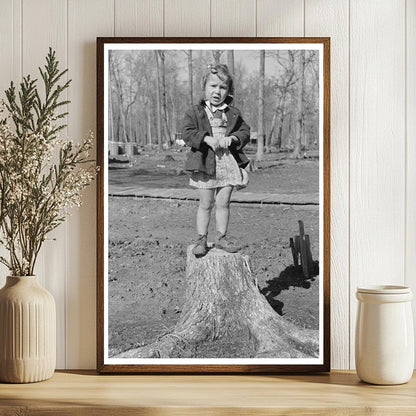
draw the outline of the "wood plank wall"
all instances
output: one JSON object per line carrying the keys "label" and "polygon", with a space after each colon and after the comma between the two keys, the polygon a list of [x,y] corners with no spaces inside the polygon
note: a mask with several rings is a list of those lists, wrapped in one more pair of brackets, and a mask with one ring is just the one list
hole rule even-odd
{"label": "wood plank wall", "polygon": [[[409,0],[178,0],[0,0],[0,92],[6,89],[10,80],[20,81],[22,74],[35,73],[37,66],[41,64],[49,46],[55,49],[63,67],[68,65],[72,82],[68,93],[70,114],[66,134],[76,141],[95,128],[95,38],[99,36],[331,36],[331,140],[332,228],[331,289],[332,369],[354,368],[354,332],[356,312],[355,288],[360,285],[389,282],[410,285],[416,291],[416,78],[416,61],[414,55],[416,44],[416,1]],[[95,368],[95,186],[91,186],[85,194],[83,206],[53,235],[57,240],[46,244],[39,261],[37,272],[43,283],[56,297],[58,318],[58,368]],[[2,285],[7,271],[1,267],[0,280]]]}

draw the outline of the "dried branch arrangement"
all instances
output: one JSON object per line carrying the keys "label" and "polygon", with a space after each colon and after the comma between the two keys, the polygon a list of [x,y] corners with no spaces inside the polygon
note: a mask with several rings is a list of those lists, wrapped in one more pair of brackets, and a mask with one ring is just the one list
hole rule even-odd
{"label": "dried branch arrangement", "polygon": [[9,259],[0,256],[0,262],[6,265],[13,276],[26,276],[33,275],[35,265],[40,249],[48,234],[63,222],[73,206],[81,206],[81,192],[94,180],[97,169],[94,161],[90,158],[89,153],[93,145],[92,133],[78,144],[60,137],[59,132],[67,126],[59,122],[69,113],[61,111],[70,101],[59,99],[69,86],[70,80],[60,84],[68,70],[61,71],[54,52],[50,47],[44,68],[38,68],[45,88],[39,93],[36,79],[31,79],[30,74],[24,77],[17,92],[13,81],[5,93],[7,100],[0,105],[0,246],[4,246],[9,254]]}

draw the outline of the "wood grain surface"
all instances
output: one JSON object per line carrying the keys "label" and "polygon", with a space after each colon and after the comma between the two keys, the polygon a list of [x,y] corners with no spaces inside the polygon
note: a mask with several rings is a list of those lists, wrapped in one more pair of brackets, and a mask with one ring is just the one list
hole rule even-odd
{"label": "wood grain surface", "polygon": [[[355,364],[354,352],[357,303],[355,295],[357,287],[378,284],[404,285],[405,243],[405,114],[404,110],[405,100],[405,42],[404,19],[405,15],[404,0],[385,0],[374,7],[371,3],[358,0],[351,0],[350,25],[351,30],[350,63],[350,200],[350,365],[352,369]],[[381,21],[384,29],[379,30]]]}
{"label": "wood grain surface", "polygon": [[187,37],[206,36],[210,36],[211,30],[211,18],[210,20],[211,7],[210,0],[199,0],[196,7],[195,0],[177,0],[173,1],[164,1],[164,36],[182,36]]}
{"label": "wood grain surface", "polygon": [[[60,64],[60,70],[64,70],[67,66],[66,51],[67,39],[66,0],[42,0],[36,3],[28,0],[22,0],[22,25],[21,29],[22,43],[22,73],[24,77],[30,74],[32,79],[37,77],[39,91],[41,95],[45,94],[38,67],[44,68],[49,47],[56,51],[56,56]],[[53,245],[50,240],[44,243],[40,252],[34,273],[39,277],[40,284],[49,290],[55,299],[57,314],[57,344],[64,347],[66,343],[66,286],[67,276],[66,259],[68,255],[66,247],[66,223],[52,232],[47,238],[51,239],[56,238]],[[57,367],[65,367],[66,353],[65,348],[58,348],[57,353]],[[61,133],[62,137],[67,137],[68,130],[64,129]],[[67,94],[66,90],[61,98],[66,100]],[[54,155],[54,161],[58,161],[58,155]],[[62,110],[66,112],[66,105]],[[65,83],[66,76],[62,79]],[[48,273],[51,269],[54,273]]]}
{"label": "wood grain surface", "polygon": [[[1,4],[0,23],[0,99],[3,100],[6,98],[4,91],[9,87],[12,80],[15,83],[20,82],[22,73],[21,50],[22,43],[21,34],[21,0],[3,0]],[[8,273],[7,267],[0,263],[0,288],[5,284]],[[7,256],[7,252],[3,246],[0,246],[0,256]]]}
{"label": "wood grain surface", "polygon": [[301,36],[305,36],[304,29],[304,0],[292,0],[289,2],[285,0],[257,0],[257,37],[268,36],[272,37],[283,36],[293,36],[297,37]]}
{"label": "wood grain surface", "polygon": [[115,36],[163,36],[163,0],[115,0],[114,8],[115,30]]}
{"label": "wood grain surface", "polygon": [[[68,219],[67,243],[68,247],[67,265],[68,275],[66,286],[67,290],[66,355],[66,368],[93,368],[96,356],[95,347],[95,336],[96,250],[95,240],[96,220],[96,181],[84,191],[82,208],[74,211],[74,215]],[[69,92],[69,107],[68,128],[70,138],[77,142],[88,135],[89,130],[95,131],[96,119],[96,53],[95,37],[97,33],[107,36],[114,36],[114,0],[68,0],[68,55],[69,77],[73,80]],[[88,15],[88,19],[83,18]]]}
{"label": "wood grain surface", "polygon": [[124,415],[303,415],[335,415],[339,416],[371,414],[391,416],[416,414],[415,377],[407,384],[396,386],[377,386],[361,383],[353,372],[334,372],[329,375],[293,376],[109,376],[98,376],[94,372],[57,372],[52,379],[41,383],[21,385],[0,384],[0,415]]}
{"label": "wood grain surface", "polygon": [[[69,91],[71,101],[68,132],[72,139],[94,127],[95,111],[95,41],[100,36],[331,36],[331,132],[332,230],[331,287],[332,358],[333,368],[354,367],[355,287],[360,284],[395,282],[416,288],[416,235],[413,231],[416,225],[416,157],[415,132],[416,80],[415,75],[416,16],[415,1],[406,0],[381,0],[374,2],[351,0],[254,0],[234,1],[200,0],[195,8],[195,0],[36,0],[0,0],[0,97],[11,79],[20,81],[22,73],[36,71],[49,45],[56,48],[62,63],[68,65],[73,83]],[[57,295],[58,311],[58,367],[63,368],[95,368],[96,349],[94,341],[95,323],[95,187],[88,189],[83,208],[74,211],[70,221],[59,233],[58,241],[48,242],[38,268],[47,287]],[[4,283],[7,270],[0,266],[0,284]]]}
{"label": "wood grain surface", "polygon": [[[416,291],[416,233],[412,230],[416,230],[416,129],[416,79],[415,75],[416,71],[416,57],[414,52],[416,49],[416,1],[407,1],[406,4],[406,52],[407,50],[406,59],[406,225],[405,229],[406,243],[406,257],[405,284],[413,289],[414,295]],[[412,303],[414,318],[414,322],[416,322],[416,297],[415,295]]]}
{"label": "wood grain surface", "polygon": [[225,2],[222,0],[211,0],[211,36],[218,37],[256,36],[256,4],[251,0],[229,0]]}
{"label": "wood grain surface", "polygon": [[349,51],[345,46],[348,42],[348,0],[316,0],[306,3],[305,12],[306,17],[305,36],[331,36],[331,130],[333,138],[331,142],[331,237],[331,278],[333,282],[331,289],[331,364],[333,368],[349,368],[349,343],[338,342],[349,332],[349,282],[348,278],[349,256],[349,110],[348,102],[349,82]]}

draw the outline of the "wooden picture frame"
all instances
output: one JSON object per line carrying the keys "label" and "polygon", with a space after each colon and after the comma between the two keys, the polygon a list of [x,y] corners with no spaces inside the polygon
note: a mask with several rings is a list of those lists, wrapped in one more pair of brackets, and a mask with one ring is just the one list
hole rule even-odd
{"label": "wooden picture frame", "polygon": [[[97,38],[97,162],[100,167],[97,188],[97,368],[101,373],[288,373],[330,371],[330,38]],[[200,91],[196,84],[211,56],[215,66],[215,51],[229,51],[231,71],[237,81],[235,97],[236,107],[244,106],[236,116],[255,120],[265,116],[269,125],[281,127],[271,143],[277,145],[264,162],[257,162],[251,152],[249,167],[255,193],[244,192],[238,201],[231,200],[231,208],[247,230],[255,224],[263,224],[248,236],[234,226],[242,241],[251,238],[246,247],[255,263],[252,268],[245,252],[228,254],[216,248],[198,260],[193,256],[188,235],[196,234],[194,219],[198,205],[197,191],[186,187],[165,186],[166,181],[186,180],[167,171],[183,176],[183,168],[176,161],[187,157],[180,147],[179,121],[182,115],[184,103],[191,102]],[[204,272],[210,255],[216,261],[223,262],[222,254],[226,263],[215,282],[208,283]],[[197,306],[191,305],[201,292],[210,290],[214,284],[225,300],[222,304],[217,296]],[[234,296],[224,294],[222,285],[234,285],[235,280],[225,280],[234,273],[245,276]],[[260,78],[265,86],[259,102],[265,103],[266,115],[256,116]],[[256,193],[267,174],[277,175],[268,184],[278,190]],[[273,68],[262,78],[255,74],[261,59]],[[177,231],[169,231],[170,225],[179,227],[183,216],[184,239],[177,241]],[[252,131],[246,152],[260,151]],[[290,159],[298,142],[301,147],[300,158]],[[162,83],[166,86],[159,99],[155,98]],[[270,125],[271,113],[282,118]],[[156,153],[155,136],[158,148],[166,145],[167,150]],[[232,270],[240,261],[243,272]],[[279,293],[284,296],[284,303],[275,296]],[[147,178],[152,160],[155,167]],[[278,98],[283,100],[284,107],[278,107]],[[127,156],[117,155],[122,147]],[[192,51],[191,60],[183,52]],[[139,144],[141,155],[134,155]],[[299,176],[299,183],[288,185]]]}

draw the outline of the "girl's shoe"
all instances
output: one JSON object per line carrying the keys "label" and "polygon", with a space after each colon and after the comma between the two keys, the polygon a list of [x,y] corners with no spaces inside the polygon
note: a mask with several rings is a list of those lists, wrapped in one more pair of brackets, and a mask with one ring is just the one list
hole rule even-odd
{"label": "girl's shoe", "polygon": [[198,240],[197,238],[196,243],[192,250],[192,253],[197,257],[201,257],[206,255],[208,251],[207,239],[207,235],[206,234],[204,235],[199,235]]}
{"label": "girl's shoe", "polygon": [[240,249],[241,251],[241,246],[238,245],[229,240],[226,236],[226,234],[223,234],[219,232],[217,232],[215,243],[215,247],[221,249],[230,253],[234,253],[239,251]]}

